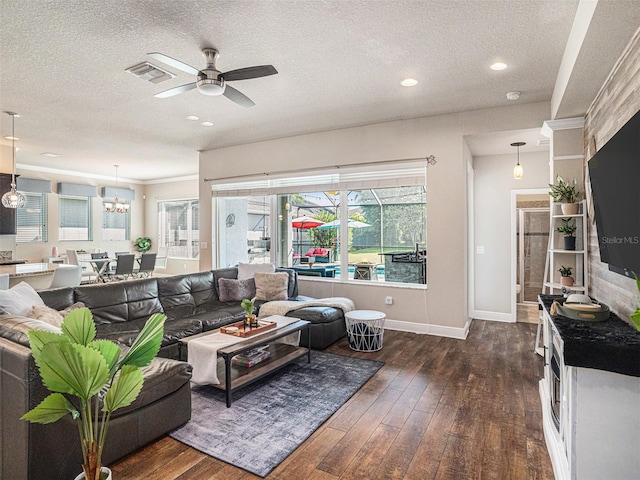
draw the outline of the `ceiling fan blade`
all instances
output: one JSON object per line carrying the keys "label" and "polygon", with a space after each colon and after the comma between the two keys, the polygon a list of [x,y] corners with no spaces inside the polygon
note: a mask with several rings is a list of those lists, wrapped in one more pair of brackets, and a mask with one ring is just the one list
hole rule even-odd
{"label": "ceiling fan blade", "polygon": [[272,65],[264,65],[262,66],[256,66],[243,68],[234,70],[221,74],[225,81],[232,81],[250,79],[268,76],[279,73]]}
{"label": "ceiling fan blade", "polygon": [[255,105],[253,101],[243,94],[237,90],[227,84],[224,91],[223,95],[234,102],[241,106],[246,107],[251,107]]}
{"label": "ceiling fan blade", "polygon": [[161,98],[165,98],[177,95],[196,88],[197,86],[196,82],[191,83],[172,88],[158,93],[154,95],[154,97]]}
{"label": "ceiling fan blade", "polygon": [[185,63],[168,56],[161,53],[156,52],[152,52],[147,54],[156,60],[157,60],[177,69],[194,75],[198,74],[199,70]]}

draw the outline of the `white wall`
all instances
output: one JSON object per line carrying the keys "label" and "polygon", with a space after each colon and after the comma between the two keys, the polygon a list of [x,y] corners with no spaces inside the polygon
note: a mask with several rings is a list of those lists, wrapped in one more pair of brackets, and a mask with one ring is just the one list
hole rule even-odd
{"label": "white wall", "polygon": [[[549,152],[520,153],[520,161],[524,169],[523,179],[516,180],[513,176],[513,168],[516,162],[515,155],[503,155],[474,157],[475,196],[474,201],[474,273],[473,282],[475,286],[474,305],[476,318],[493,319],[505,319],[504,314],[512,315],[511,292],[511,264],[515,254],[511,250],[511,191],[518,189],[548,188],[549,168]],[[476,250],[477,246],[484,247],[485,254],[478,254]]]}
{"label": "white wall", "polygon": [[[545,102],[442,116],[397,121],[285,138],[203,152],[200,156],[200,179],[258,174],[304,168],[398,160],[435,155],[438,163],[427,170],[428,288],[343,284],[337,281],[301,281],[301,293],[315,296],[343,295],[351,297],[359,308],[373,308],[386,312],[388,318],[397,321],[406,329],[464,337],[468,325],[466,284],[467,278],[467,163],[464,153],[464,136],[479,133],[539,127],[548,116],[549,104]],[[212,237],[210,186],[202,181],[200,185],[202,239]],[[200,269],[211,268],[212,256],[210,251],[201,251]],[[384,295],[391,295],[398,300],[391,306],[382,305]]]}

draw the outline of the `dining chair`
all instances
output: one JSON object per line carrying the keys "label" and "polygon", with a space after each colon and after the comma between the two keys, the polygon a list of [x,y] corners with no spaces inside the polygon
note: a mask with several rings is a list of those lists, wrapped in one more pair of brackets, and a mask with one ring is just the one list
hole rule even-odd
{"label": "dining chair", "polygon": [[117,258],[116,266],[114,272],[106,274],[109,280],[124,280],[133,275],[133,271],[135,258],[135,254],[120,254]]}
{"label": "dining chair", "polygon": [[93,283],[98,281],[99,277],[97,273],[93,271],[89,271],[85,266],[80,264],[78,258],[77,251],[74,249],[66,249],[67,256],[67,260],[70,265],[74,265],[82,267],[82,278],[81,283]]}
{"label": "dining chair", "polygon": [[82,280],[82,267],[77,265],[61,265],[54,271],[52,281],[49,288],[57,288],[79,286]]}
{"label": "dining chair", "polygon": [[167,267],[168,252],[168,248],[166,247],[159,247],[158,250],[155,263],[155,270],[165,270]]}
{"label": "dining chair", "polygon": [[148,277],[152,276],[155,266],[157,253],[143,253],[139,262],[139,268],[136,272],[137,277]]}

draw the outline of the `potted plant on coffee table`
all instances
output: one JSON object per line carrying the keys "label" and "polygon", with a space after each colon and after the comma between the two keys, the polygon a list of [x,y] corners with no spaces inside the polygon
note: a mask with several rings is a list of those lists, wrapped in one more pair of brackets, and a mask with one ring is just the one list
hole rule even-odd
{"label": "potted plant on coffee table", "polygon": [[567,266],[560,266],[559,271],[561,276],[560,280],[560,284],[563,286],[567,286],[568,287],[573,286],[574,282],[574,278],[570,276],[572,275],[572,268]]}
{"label": "potted plant on coffee table", "polygon": [[246,316],[245,325],[251,328],[257,325],[257,318],[255,314],[255,299],[242,299],[241,306],[245,311]]}
{"label": "potted plant on coffee table", "polygon": [[549,194],[551,195],[554,201],[562,203],[561,210],[563,215],[574,215],[578,213],[579,209],[579,204],[576,202],[580,193],[577,189],[575,178],[571,185],[565,181],[559,174],[556,178],[557,185],[549,184],[550,190]]}
{"label": "potted plant on coffee table", "polygon": [[41,403],[26,413],[20,418],[35,423],[53,423],[69,413],[78,423],[83,459],[83,471],[76,479],[96,480],[112,478],[110,470],[100,464],[111,415],[115,410],[130,405],[140,393],[144,381],[141,367],[147,366],[157,354],[162,341],[166,316],[162,314],[152,314],[130,348],[121,358],[121,348],[112,341],[95,339],[96,330],[91,311],[87,308],[79,308],[68,313],[63,320],[60,333],[35,330],[29,331],[30,346],[44,386],[51,392]]}
{"label": "potted plant on coffee table", "polygon": [[575,235],[577,228],[575,220],[576,219],[568,218],[561,219],[562,224],[556,228],[556,231],[564,235],[563,239],[564,241],[564,250],[575,250],[576,246],[576,239]]}

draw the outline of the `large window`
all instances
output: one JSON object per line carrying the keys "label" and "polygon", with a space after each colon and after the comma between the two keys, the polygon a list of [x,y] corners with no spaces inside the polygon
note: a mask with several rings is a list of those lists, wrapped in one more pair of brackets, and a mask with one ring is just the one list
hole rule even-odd
{"label": "large window", "polygon": [[102,241],[119,241],[130,240],[130,211],[116,212],[117,211],[107,212],[106,209],[106,203],[112,204],[113,202],[103,202],[103,207],[102,212],[103,217],[102,234]]}
{"label": "large window", "polygon": [[91,217],[91,197],[77,196],[59,195],[59,241],[83,241],[92,240]]}
{"label": "large window", "polygon": [[[213,185],[213,194],[217,201],[219,267],[224,267],[247,261],[255,263],[273,260],[278,266],[295,268],[299,274],[324,279],[336,278],[344,281],[387,282],[426,285],[427,247],[426,167],[423,163],[396,167],[377,170],[373,167],[292,178],[282,178]],[[265,223],[261,224],[252,220],[254,211],[260,211]],[[255,252],[254,247],[258,236],[262,246],[270,246],[264,251]],[[252,192],[264,194],[251,196]]]}
{"label": "large window", "polygon": [[24,207],[17,209],[17,220],[16,243],[47,242],[47,193],[37,193],[21,192],[25,197],[26,202]]}
{"label": "large window", "polygon": [[167,256],[171,257],[186,258],[198,258],[199,254],[199,200],[175,200],[173,201],[162,201],[158,203],[159,247],[167,247]]}

